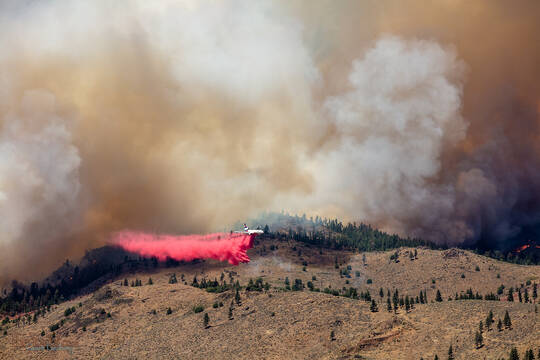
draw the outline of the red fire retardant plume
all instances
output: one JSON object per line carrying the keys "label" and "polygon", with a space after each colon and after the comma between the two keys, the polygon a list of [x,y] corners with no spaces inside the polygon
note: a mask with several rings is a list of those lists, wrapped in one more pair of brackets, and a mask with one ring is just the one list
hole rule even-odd
{"label": "red fire retardant plume", "polygon": [[139,254],[143,256],[154,257],[161,261],[166,260],[167,257],[180,261],[190,261],[195,259],[210,258],[228,262],[233,265],[249,262],[250,260],[246,252],[253,246],[253,241],[254,235],[239,233],[217,233],[205,235],[187,235],[183,236],[165,235],[158,235],[140,232],[125,231],[114,234],[112,242],[127,251]]}

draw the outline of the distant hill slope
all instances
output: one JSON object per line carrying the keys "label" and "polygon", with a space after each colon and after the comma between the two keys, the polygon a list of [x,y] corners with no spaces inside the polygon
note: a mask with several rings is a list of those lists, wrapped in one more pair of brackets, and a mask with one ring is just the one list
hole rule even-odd
{"label": "distant hill slope", "polygon": [[[106,246],[88,251],[78,265],[67,261],[48,277],[42,281],[29,284],[21,284],[14,281],[10,289],[5,289],[0,301],[0,315],[5,314],[13,316],[18,313],[36,310],[52,304],[57,304],[74,296],[93,290],[113,277],[128,271],[135,271],[142,269],[176,266],[178,262],[172,259],[160,264],[155,258],[143,258],[138,255],[129,253],[117,247]],[[265,230],[265,234],[256,241],[278,240],[283,241],[294,240],[312,246],[324,249],[359,251],[382,251],[404,247],[416,247],[420,246],[436,249],[445,249],[420,239],[403,238],[394,234],[388,234],[365,224],[349,223],[345,225],[337,219],[311,218],[280,213],[265,213],[259,217],[248,221],[252,228],[257,227]],[[516,251],[506,254],[496,251],[490,251],[484,254],[498,259],[525,264],[532,264],[540,262],[540,249],[533,243],[529,243]]]}
{"label": "distant hill slope", "polygon": [[[424,247],[362,253],[320,248],[291,240],[284,241],[269,238],[261,240],[249,253],[253,261],[236,267],[213,261],[186,264],[164,268],[137,268],[130,274],[123,273],[96,291],[52,307],[50,311],[39,315],[36,323],[32,319],[1,325],[8,335],[0,336],[0,359],[91,358],[118,359],[132,358],[247,359],[433,359],[435,354],[445,360],[450,344],[457,359],[490,359],[507,358],[511,348],[516,346],[522,359],[525,350],[533,349],[536,356],[540,347],[540,316],[535,310],[539,297],[533,298],[533,288],[540,280],[540,266],[524,266],[502,262],[459,249],[433,250]],[[415,299],[421,292],[427,296],[427,303],[415,303],[409,311],[398,303],[397,311],[387,311],[388,291],[392,300],[397,289],[399,298]],[[490,330],[484,329],[482,347],[475,346],[475,333],[491,310],[495,321]],[[483,296],[494,292],[500,300],[454,300],[455,294],[466,296],[468,289]],[[498,331],[496,326],[507,310],[513,325]],[[54,351],[37,349],[27,350],[30,345],[64,347]],[[226,283],[222,291],[201,284]],[[518,292],[524,297],[526,289],[530,303],[519,302]],[[514,289],[512,302],[507,301],[510,286]],[[126,277],[129,285],[140,282],[142,286],[123,286]],[[208,327],[204,325],[204,314],[208,314]],[[436,301],[437,290],[441,293],[441,302]],[[372,313],[372,300],[379,310]],[[199,287],[192,286],[195,277]],[[502,294],[496,294],[503,284]]]}

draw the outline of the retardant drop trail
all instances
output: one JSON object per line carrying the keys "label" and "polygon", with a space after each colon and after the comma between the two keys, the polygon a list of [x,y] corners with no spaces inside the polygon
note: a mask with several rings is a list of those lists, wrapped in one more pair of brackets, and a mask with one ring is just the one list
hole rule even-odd
{"label": "retardant drop trail", "polygon": [[139,254],[143,256],[155,257],[161,261],[171,258],[180,261],[190,261],[196,259],[210,258],[222,261],[228,261],[231,265],[236,265],[249,262],[250,260],[247,254],[247,250],[252,248],[255,235],[251,234],[235,233],[216,233],[204,235],[189,235],[181,236],[152,234],[148,233],[128,231],[123,231],[114,234],[112,240],[113,244],[119,246],[127,251]]}

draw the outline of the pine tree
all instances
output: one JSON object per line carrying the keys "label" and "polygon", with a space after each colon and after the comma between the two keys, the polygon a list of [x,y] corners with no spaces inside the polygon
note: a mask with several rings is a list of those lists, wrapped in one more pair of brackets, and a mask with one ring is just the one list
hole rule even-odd
{"label": "pine tree", "polygon": [[509,357],[509,360],[519,360],[519,355],[517,350],[515,347],[511,349]]}
{"label": "pine tree", "polygon": [[448,351],[448,360],[454,360],[453,349],[451,344]]}
{"label": "pine tree", "polygon": [[497,325],[498,332],[499,331],[503,330],[502,329],[502,322],[500,318],[499,319]]}
{"label": "pine tree", "polygon": [[528,289],[526,287],[524,290],[524,302],[526,303],[530,302],[529,301]]}
{"label": "pine tree", "polygon": [[514,301],[513,294],[513,289],[511,286],[508,291],[507,301],[511,301],[512,302]]}
{"label": "pine tree", "polygon": [[510,317],[508,311],[505,312],[504,320],[504,324],[506,328],[511,328],[511,326],[512,326]]}
{"label": "pine tree", "polygon": [[381,286],[379,293],[380,297],[383,298],[384,296],[384,292],[382,287]]}
{"label": "pine tree", "polygon": [[387,311],[390,312],[392,311],[392,307],[391,302],[389,296],[387,299]]}
{"label": "pine tree", "polygon": [[238,288],[236,290],[235,296],[235,300],[237,304],[237,305],[241,305],[241,299]]}
{"label": "pine tree", "polygon": [[483,337],[481,332],[477,331],[475,335],[475,343],[477,348],[480,348],[483,344]]}
{"label": "pine tree", "polygon": [[148,281],[148,285],[153,285],[153,282],[151,276]]}
{"label": "pine tree", "polygon": [[374,299],[373,298],[371,304],[370,308],[371,312],[378,312],[378,307]]}
{"label": "pine tree", "polygon": [[520,303],[524,302],[523,301],[521,290],[522,289],[518,289],[518,298]]}
{"label": "pine tree", "polygon": [[481,334],[483,331],[483,323],[481,320],[479,323],[479,330],[478,330]]}
{"label": "pine tree", "polygon": [[205,313],[203,320],[203,324],[205,329],[209,327],[209,317],[208,313]]}
{"label": "pine tree", "polygon": [[535,282],[533,285],[533,291],[532,295],[533,299],[536,299],[537,297],[537,285]]}
{"label": "pine tree", "polygon": [[335,340],[335,332],[333,329],[330,334],[330,340],[333,341]]}
{"label": "pine tree", "polygon": [[125,277],[123,285],[125,286],[129,286],[128,279],[126,278]]}
{"label": "pine tree", "polygon": [[490,309],[490,311],[485,321],[487,330],[489,331],[494,320],[493,319],[493,313]]}
{"label": "pine tree", "polygon": [[438,355],[435,355],[434,360],[439,360]]}
{"label": "pine tree", "polygon": [[436,299],[434,299],[438,302],[442,302],[443,301],[442,298],[441,294],[439,290],[437,290],[436,297]]}
{"label": "pine tree", "polygon": [[407,313],[410,309],[410,304],[408,296],[406,296],[405,301],[405,307]]}
{"label": "pine tree", "polygon": [[423,293],[424,292],[420,291],[420,295],[419,299],[421,304],[424,304],[424,298]]}
{"label": "pine tree", "polygon": [[232,320],[233,318],[233,312],[232,303],[228,310],[228,316],[229,320]]}

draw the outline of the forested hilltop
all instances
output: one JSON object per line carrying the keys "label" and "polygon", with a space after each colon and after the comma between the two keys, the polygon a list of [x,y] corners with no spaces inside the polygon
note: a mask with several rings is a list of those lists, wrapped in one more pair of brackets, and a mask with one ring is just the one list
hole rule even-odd
{"label": "forested hilltop", "polygon": [[[338,219],[330,219],[317,216],[315,218],[304,215],[292,215],[285,212],[278,213],[270,212],[249,220],[250,224],[264,230],[269,236],[288,237],[297,241],[325,248],[361,251],[384,251],[401,247],[415,247],[422,246],[434,249],[447,249],[446,244],[437,244],[420,238],[405,238],[395,234],[389,234],[362,222],[344,223]],[[540,246],[530,246],[524,245],[521,250],[481,249],[471,246],[463,246],[462,248],[467,249],[479,254],[503,261],[525,265],[540,264]],[[238,222],[235,227],[240,226]]]}
{"label": "forested hilltop", "polygon": [[431,242],[416,238],[405,238],[394,234],[390,234],[363,223],[344,223],[338,219],[330,219],[317,216],[315,218],[304,215],[300,216],[286,213],[264,213],[248,222],[262,229],[270,236],[287,237],[294,240],[316,246],[340,250],[375,251],[383,251],[404,246],[412,247],[423,246],[435,249],[440,247]]}

